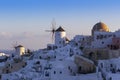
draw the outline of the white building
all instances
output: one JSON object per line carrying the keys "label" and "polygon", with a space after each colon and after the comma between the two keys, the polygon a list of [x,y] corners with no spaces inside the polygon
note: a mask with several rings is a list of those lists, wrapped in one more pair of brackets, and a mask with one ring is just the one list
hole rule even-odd
{"label": "white building", "polygon": [[77,67],[73,60],[57,61],[58,60],[47,63],[49,64],[49,66],[45,68],[44,73],[44,77],[47,77],[52,79],[53,80],[54,78],[58,78],[60,75],[62,77],[67,76],[71,76],[69,75],[74,76],[75,76],[77,72]]}
{"label": "white building", "polygon": [[67,42],[68,44],[68,39],[66,37],[66,33],[64,29],[60,26],[55,32],[55,45],[59,48],[60,48],[66,45]]}
{"label": "white building", "polygon": [[19,45],[15,47],[15,51],[16,49],[15,54],[17,54],[19,56],[21,56],[25,54],[25,47],[21,45]]}
{"label": "white building", "polygon": [[120,77],[117,75],[120,75],[120,58],[114,58],[116,59],[103,60],[99,60],[98,63],[98,72],[101,72],[102,76],[107,80],[120,80]]}
{"label": "white building", "polygon": [[91,47],[94,48],[106,48],[107,46],[108,45],[112,43],[112,39],[114,36],[113,32],[107,32],[95,31],[94,33],[93,40],[91,44],[92,44]]}
{"label": "white building", "polygon": [[120,37],[120,29],[114,32],[115,37]]}
{"label": "white building", "polygon": [[59,28],[55,30],[55,33],[54,38],[55,36],[55,41],[54,42],[56,43],[52,44],[48,44],[47,47],[48,50],[54,50],[58,48],[62,48],[62,47],[66,46],[66,45],[69,41],[67,37],[66,38],[66,33],[64,29],[60,26]]}
{"label": "white building", "polygon": [[80,47],[86,48],[90,47],[92,39],[93,38],[89,35],[76,35],[73,40],[74,40],[75,43],[74,43],[76,47],[82,48]]}
{"label": "white building", "polygon": [[92,32],[93,41],[91,43],[91,48],[108,48],[106,47],[112,43],[112,38],[117,37],[119,36],[120,38],[120,30],[114,32],[110,32],[110,30],[107,25],[102,22],[98,22],[100,23],[96,23],[93,27],[91,32]]}

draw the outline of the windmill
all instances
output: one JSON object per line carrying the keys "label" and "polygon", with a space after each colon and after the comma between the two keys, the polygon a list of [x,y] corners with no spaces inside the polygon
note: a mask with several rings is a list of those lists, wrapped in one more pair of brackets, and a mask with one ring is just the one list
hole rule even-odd
{"label": "windmill", "polygon": [[56,29],[56,23],[55,19],[53,19],[51,24],[52,24],[51,30],[44,30],[47,32],[51,32],[52,36],[52,43],[54,41],[54,37]]}

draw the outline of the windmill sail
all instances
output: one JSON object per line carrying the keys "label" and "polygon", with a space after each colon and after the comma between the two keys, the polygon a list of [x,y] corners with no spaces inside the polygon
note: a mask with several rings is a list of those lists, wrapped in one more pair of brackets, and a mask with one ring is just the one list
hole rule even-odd
{"label": "windmill sail", "polygon": [[51,35],[52,39],[52,43],[54,41],[54,37],[56,29],[56,23],[55,19],[53,19],[51,24],[52,24],[51,30],[44,30],[47,32],[51,32],[52,33],[52,37]]}

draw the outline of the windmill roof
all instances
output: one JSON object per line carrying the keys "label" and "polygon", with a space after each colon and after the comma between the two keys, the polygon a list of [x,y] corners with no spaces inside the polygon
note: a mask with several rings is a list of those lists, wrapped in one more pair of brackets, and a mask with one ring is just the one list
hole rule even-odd
{"label": "windmill roof", "polygon": [[61,26],[55,31],[59,31],[57,32],[61,31],[65,31]]}
{"label": "windmill roof", "polygon": [[18,45],[17,47],[24,47],[22,45]]}

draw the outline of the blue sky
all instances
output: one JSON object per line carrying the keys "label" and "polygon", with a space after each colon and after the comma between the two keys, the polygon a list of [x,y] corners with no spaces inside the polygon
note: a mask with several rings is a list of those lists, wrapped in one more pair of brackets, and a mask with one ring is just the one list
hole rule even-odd
{"label": "blue sky", "polygon": [[0,0],[0,35],[1,39],[0,40],[0,44],[3,46],[0,46],[0,49],[11,49],[13,43],[14,44],[17,40],[18,44],[23,44],[25,47],[33,49],[37,49],[42,48],[46,46],[46,44],[51,42],[50,33],[46,33],[45,31],[46,29],[50,29],[51,25],[51,22],[53,18],[56,20],[57,27],[60,25],[64,27],[66,30],[69,38],[71,38],[75,35],[79,34],[83,34],[87,35],[91,34],[91,30],[94,25],[95,24],[100,21],[101,21],[108,25],[111,31],[115,31],[115,30],[119,29],[120,22],[119,24],[120,18],[120,4],[119,6],[120,0]]}

